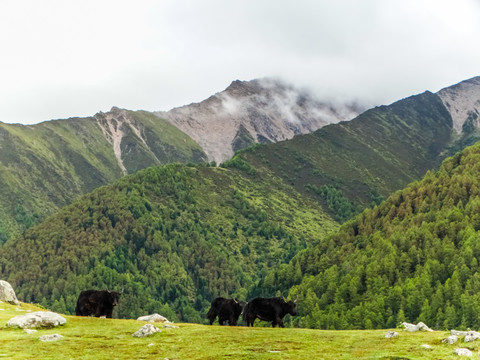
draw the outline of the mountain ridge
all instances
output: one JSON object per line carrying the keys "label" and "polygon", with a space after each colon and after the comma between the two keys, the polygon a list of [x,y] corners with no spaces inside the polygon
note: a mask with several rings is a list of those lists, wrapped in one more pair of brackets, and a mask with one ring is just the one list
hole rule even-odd
{"label": "mountain ridge", "polygon": [[[156,115],[166,119],[186,133],[201,145],[211,160],[220,163],[232,157],[235,151],[239,150],[246,145],[252,145],[256,143],[268,143],[281,141],[289,139],[296,135],[308,133],[328,124],[351,119],[365,109],[357,103],[335,104],[318,100],[308,91],[298,89],[279,80],[265,78],[248,81],[234,81],[224,90],[199,103],[194,103],[170,110],[166,112],[155,112]],[[242,147],[234,146],[242,136],[244,141]]]}

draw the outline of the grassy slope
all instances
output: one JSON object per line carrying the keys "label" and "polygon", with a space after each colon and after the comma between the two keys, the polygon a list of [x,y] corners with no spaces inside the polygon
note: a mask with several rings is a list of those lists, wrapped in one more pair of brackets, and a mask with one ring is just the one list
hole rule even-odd
{"label": "grassy slope", "polygon": [[[21,329],[6,328],[6,323],[10,318],[26,313],[15,309],[37,311],[42,310],[32,305],[23,303],[21,307],[0,303],[0,358],[17,359],[70,359],[74,358],[91,359],[218,359],[222,358],[245,359],[415,359],[457,359],[458,355],[453,355],[453,349],[458,346],[442,344],[440,340],[448,336],[447,332],[419,333],[407,333],[399,331],[400,337],[392,339],[384,339],[387,330],[367,331],[332,331],[297,329],[227,327],[186,324],[175,324],[180,327],[176,329],[162,329],[162,332],[146,338],[135,338],[130,335],[146,323],[134,320],[103,319],[66,316],[67,324],[53,329],[40,330],[33,334],[27,334]],[[59,334],[65,337],[57,342],[39,342],[38,337],[47,334]],[[479,343],[469,343],[467,347],[476,353],[480,348]],[[433,346],[431,350],[421,348],[422,343]]]}
{"label": "grassy slope", "polygon": [[[94,118],[73,118],[75,119],[50,121],[31,126],[14,125],[0,123],[0,192],[2,201],[0,205],[0,245],[8,238],[41,221],[48,215],[70,203],[78,196],[120,178],[122,174],[113,152],[112,146],[106,139]],[[199,161],[206,158],[199,146],[186,135],[167,122],[147,112],[138,111],[130,113],[138,127],[143,128],[143,134],[146,138],[146,145],[133,133],[128,134],[122,143],[125,165],[130,173],[149,166],[178,161],[182,162]]]}

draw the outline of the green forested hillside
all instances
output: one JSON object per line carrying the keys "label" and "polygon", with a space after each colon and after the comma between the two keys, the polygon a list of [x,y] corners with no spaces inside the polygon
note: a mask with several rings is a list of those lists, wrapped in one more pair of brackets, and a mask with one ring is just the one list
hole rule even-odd
{"label": "green forested hillside", "polygon": [[131,318],[148,313],[157,312],[174,320],[202,322],[212,299],[217,296],[234,296],[246,301],[258,280],[270,269],[288,261],[308,244],[315,244],[338,225],[329,216],[325,215],[317,204],[301,198],[295,190],[270,174],[246,173],[233,168],[195,167],[174,164],[161,167],[153,167],[123,178],[114,184],[102,187],[80,199],[22,235],[5,243],[0,254],[0,277],[12,283],[20,300],[41,304],[55,311],[73,312],[79,291],[91,288],[124,290],[117,316]]}
{"label": "green forested hillside", "polygon": [[[288,265],[284,265],[266,277],[264,288],[286,289],[292,286],[290,296],[300,299],[300,316],[296,321],[301,326],[318,328],[351,329],[393,327],[401,321],[417,322],[422,321],[437,329],[466,328],[478,329],[480,325],[480,166],[480,142],[445,161],[437,173],[428,172],[424,178],[395,193],[375,208],[366,210],[355,218],[342,226],[340,230],[313,248],[302,251]],[[302,274],[302,282],[298,283],[298,273]]]}
{"label": "green forested hillside", "polygon": [[[29,126],[0,123],[0,245],[9,237],[15,235],[39,222],[60,208],[71,203],[77,196],[87,193],[100,186],[114,181],[124,174],[114,153],[113,132],[115,127],[119,137],[118,150],[121,154],[125,172],[131,173],[146,167],[175,161],[182,162],[191,162],[205,161],[206,157],[199,145],[172,125],[150,113],[140,111],[136,112],[112,109],[116,117],[109,123],[116,126],[110,129],[106,118],[108,114],[99,113],[94,117],[51,121]],[[133,130],[139,130],[140,138]]]}
{"label": "green forested hillside", "polygon": [[343,222],[352,216],[412,182],[421,178],[427,170],[437,168],[448,153],[448,148],[452,142],[452,119],[438,95],[427,92],[397,102],[391,105],[378,107],[367,111],[351,121],[326,126],[309,135],[299,136],[289,141],[255,147],[236,155],[257,169],[266,168],[282,178],[286,182],[293,185],[301,193],[312,197],[324,205],[338,221]]}

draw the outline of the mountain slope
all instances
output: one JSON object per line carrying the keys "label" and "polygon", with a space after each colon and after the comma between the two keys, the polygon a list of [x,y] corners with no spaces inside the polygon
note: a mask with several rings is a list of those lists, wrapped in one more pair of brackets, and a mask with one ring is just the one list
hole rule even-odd
{"label": "mountain slope", "polygon": [[293,184],[300,193],[310,196],[330,208],[333,215],[340,221],[344,221],[361,210],[422,176],[426,171],[439,165],[452,141],[452,119],[441,100],[435,93],[425,93],[401,100],[391,105],[378,107],[367,111],[351,121],[326,126],[311,134],[296,137],[289,141],[253,148],[236,155],[256,169],[266,169],[282,177],[285,182]]}
{"label": "mountain slope", "polygon": [[0,244],[10,236],[36,223],[60,208],[68,204],[79,195],[90,191],[99,186],[112,182],[127,173],[131,173],[146,167],[175,161],[184,162],[206,161],[206,157],[200,147],[186,135],[167,122],[147,112],[134,112],[113,108],[110,112],[98,114],[89,118],[50,121],[31,126],[13,125],[0,123],[0,191],[2,198],[0,209]]}
{"label": "mountain slope", "polygon": [[[343,329],[392,327],[402,321],[415,322],[422,321],[437,329],[468,328],[477,329],[480,325],[480,269],[478,261],[480,254],[480,142],[445,161],[437,173],[429,173],[422,179],[395,193],[374,209],[368,209],[346,224],[336,233],[313,248],[300,252],[289,265],[268,276],[272,287],[285,289],[295,283],[295,279],[302,277],[301,283],[290,290],[290,297],[297,297],[302,305],[299,324],[310,327]],[[296,272],[302,275],[290,276]]]}
{"label": "mountain slope", "polygon": [[15,288],[19,299],[42,304],[55,310],[72,312],[79,292],[88,288],[107,288],[125,291],[119,310],[119,316],[130,318],[149,312],[164,312],[168,316],[173,313],[184,321],[201,322],[213,297],[233,295],[245,300],[250,289],[271,268],[287,262],[301,249],[318,241],[338,225],[315,204],[304,200],[290,187],[274,177],[266,178],[259,174],[245,175],[236,170],[211,167],[188,167],[176,164],[150,168],[123,178],[114,184],[102,187],[83,197],[17,238],[6,242],[0,253],[0,277],[9,281]]}
{"label": "mountain slope", "polygon": [[235,81],[225,90],[216,94],[201,102],[188,105],[165,112],[156,112],[158,116],[166,119],[183,131],[200,144],[210,159],[218,163],[225,161],[232,157],[235,151],[257,143],[270,143],[290,139],[296,135],[310,133],[328,124],[351,119],[360,113],[364,108],[357,104],[336,104],[329,102],[323,102],[317,99],[311,94],[279,81],[267,78],[248,81]]}

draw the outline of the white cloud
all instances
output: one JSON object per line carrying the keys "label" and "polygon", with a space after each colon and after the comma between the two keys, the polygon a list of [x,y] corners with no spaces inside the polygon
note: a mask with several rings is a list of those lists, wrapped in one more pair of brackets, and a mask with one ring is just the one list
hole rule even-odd
{"label": "white cloud", "polygon": [[92,115],[99,110],[107,111],[112,105],[132,109],[163,110],[201,100],[223,89],[234,79],[248,80],[268,76],[276,76],[313,89],[321,96],[367,99],[376,103],[387,103],[428,89],[433,91],[479,74],[480,55],[477,46],[480,30],[480,5],[477,0],[363,0],[323,0],[275,1],[191,0],[139,1],[85,0],[80,2],[56,0],[35,1],[7,0],[2,2],[0,17],[0,42],[2,49],[0,60],[0,121],[32,123],[53,118]]}

